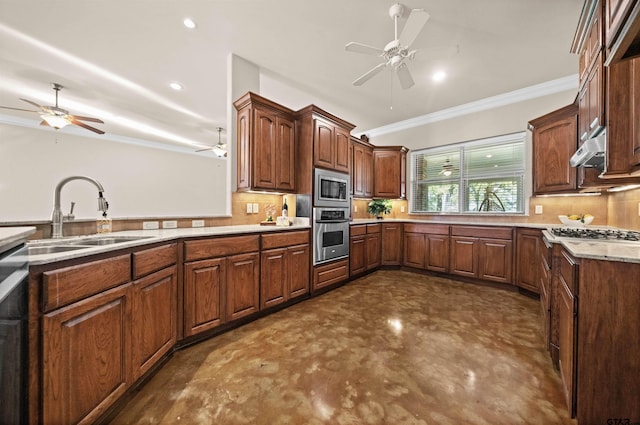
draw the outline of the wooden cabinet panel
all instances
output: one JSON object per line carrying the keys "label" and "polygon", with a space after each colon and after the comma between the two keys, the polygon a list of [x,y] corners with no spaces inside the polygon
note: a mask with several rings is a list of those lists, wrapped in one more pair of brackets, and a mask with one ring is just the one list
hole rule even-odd
{"label": "wooden cabinet panel", "polygon": [[605,41],[607,47],[611,47],[615,41],[621,27],[621,25],[634,3],[634,0],[605,0],[605,16],[604,20],[605,28]]}
{"label": "wooden cabinet panel", "polygon": [[532,129],[534,194],[540,194],[560,192],[570,192],[577,190],[577,180],[576,169],[570,166],[569,160],[577,148],[577,105],[570,105],[566,107],[531,121],[528,128]]}
{"label": "wooden cabinet panel", "polygon": [[289,299],[308,294],[310,290],[310,245],[308,243],[290,247],[287,250],[289,268]]}
{"label": "wooden cabinet panel", "polygon": [[361,236],[350,236],[350,249],[349,253],[350,273],[352,276],[366,271],[367,264],[366,261],[366,242],[367,244],[366,234]]}
{"label": "wooden cabinet panel", "polygon": [[405,231],[404,235],[403,266],[412,267],[420,269],[424,269],[425,253],[426,247],[424,234],[418,233],[413,233]]}
{"label": "wooden cabinet panel", "polygon": [[349,157],[350,149],[350,132],[336,126],[335,131],[335,161],[334,170],[349,173],[351,167],[350,164],[350,155]]}
{"label": "wooden cabinet panel", "polygon": [[251,151],[251,115],[252,111],[249,107],[238,110],[237,119],[237,147],[236,151],[237,161],[237,190],[241,191],[251,189],[251,184],[252,166],[251,162],[253,157]]}
{"label": "wooden cabinet panel", "polygon": [[539,274],[541,258],[539,252],[543,247],[541,231],[536,229],[517,228],[516,231],[516,253],[515,276],[514,283],[518,286],[536,293],[540,293],[539,286]]}
{"label": "wooden cabinet panel", "polygon": [[511,283],[512,279],[512,254],[513,256],[512,242],[504,240],[491,240],[481,239],[479,242],[479,258],[481,259],[479,277],[484,280],[489,280],[504,283]]}
{"label": "wooden cabinet panel", "polygon": [[263,309],[282,303],[287,299],[288,293],[287,283],[289,272],[286,256],[287,251],[285,248],[262,251],[261,258],[260,291],[261,289],[260,306]]}
{"label": "wooden cabinet panel", "polygon": [[226,258],[217,258],[184,264],[184,336],[190,336],[219,326],[225,322],[224,309],[224,292],[226,285]]}
{"label": "wooden cabinet panel", "polygon": [[275,189],[276,181],[275,156],[280,154],[276,150],[276,117],[275,113],[260,109],[254,109],[254,125],[252,143],[253,145],[252,154],[254,158],[253,163],[253,179],[252,186],[255,188],[270,189]]}
{"label": "wooden cabinet panel", "polygon": [[43,273],[43,286],[44,310],[48,311],[130,281],[131,277],[131,261],[129,254],[49,271]]}
{"label": "wooden cabinet panel", "polygon": [[334,129],[333,125],[321,119],[316,118],[314,121],[314,140],[313,144],[314,158],[314,165],[331,169],[335,167],[334,150],[335,146],[334,141]]}
{"label": "wooden cabinet panel", "polygon": [[451,241],[450,273],[463,276],[479,278],[479,266],[478,262],[479,246],[479,241],[475,238],[452,236]]}
{"label": "wooden cabinet panel", "polygon": [[369,270],[377,268],[380,266],[380,233],[368,233],[366,239],[366,270]]}
{"label": "wooden cabinet panel", "polygon": [[171,244],[132,253],[133,271],[133,278],[136,279],[153,272],[160,270],[176,263],[177,261],[177,246],[176,242]]}
{"label": "wooden cabinet panel", "polygon": [[315,291],[341,282],[345,280],[349,277],[349,261],[345,259],[319,265],[314,267],[313,287],[313,291]]}
{"label": "wooden cabinet panel", "polygon": [[172,349],[176,342],[177,284],[177,266],[173,266],[159,271],[133,282],[132,313],[132,374],[134,380],[139,378],[162,358],[167,353]]}
{"label": "wooden cabinet panel", "polygon": [[390,266],[401,265],[402,261],[403,242],[402,229],[402,223],[394,223],[392,224],[382,224],[381,255],[381,265],[386,266]]}
{"label": "wooden cabinet panel", "polygon": [[575,347],[575,299],[564,281],[561,279],[562,284],[559,288],[559,357],[559,366],[567,406],[573,418],[575,414],[575,373],[574,369]]}
{"label": "wooden cabinet panel", "polygon": [[296,245],[308,244],[310,239],[309,232],[305,230],[306,231],[299,231],[283,232],[261,235],[262,243],[262,250],[266,249],[281,248]]}
{"label": "wooden cabinet panel", "polygon": [[451,228],[451,236],[461,236],[482,238],[511,240],[513,229],[510,227],[503,227],[493,226],[489,227],[483,226],[475,226],[453,225]]}
{"label": "wooden cabinet panel", "polygon": [[228,257],[227,264],[226,312],[226,320],[229,321],[238,319],[249,315],[259,311],[260,303],[260,258],[258,253],[241,254]]}
{"label": "wooden cabinet panel", "polygon": [[389,198],[401,198],[405,197],[406,188],[404,188],[406,177],[402,174],[406,172],[406,153],[407,149],[401,146],[394,146],[390,147],[375,147],[373,151],[374,175],[374,197]]}
{"label": "wooden cabinet panel", "polygon": [[236,254],[252,252],[257,252],[260,246],[259,235],[248,235],[246,236],[225,237],[219,238],[213,238],[189,241],[184,241],[184,261],[191,261],[209,258],[213,258]]}
{"label": "wooden cabinet panel", "polygon": [[130,283],[106,291],[44,315],[42,319],[42,330],[45,337],[42,343],[43,374],[42,381],[42,411],[44,424],[93,423],[116,399],[123,395],[131,381],[131,377],[127,362],[130,357],[131,333],[128,324],[131,311],[129,300]]}
{"label": "wooden cabinet panel", "polygon": [[446,273],[449,269],[450,258],[449,251],[449,244],[450,240],[449,236],[432,234],[425,234],[426,248],[425,268],[428,270]]}
{"label": "wooden cabinet panel", "polygon": [[[277,134],[274,153],[275,157],[275,188],[282,191],[289,191],[294,192],[296,187],[295,180],[295,166],[296,160],[295,137],[295,125],[293,120],[278,116],[276,119],[276,124]],[[264,159],[260,157],[260,162]]]}
{"label": "wooden cabinet panel", "polygon": [[373,195],[373,185],[374,181],[373,172],[373,146],[361,143],[358,139],[352,138],[353,142],[351,143],[353,148],[352,153],[352,164],[351,175],[353,190],[353,196],[357,198],[371,198]]}

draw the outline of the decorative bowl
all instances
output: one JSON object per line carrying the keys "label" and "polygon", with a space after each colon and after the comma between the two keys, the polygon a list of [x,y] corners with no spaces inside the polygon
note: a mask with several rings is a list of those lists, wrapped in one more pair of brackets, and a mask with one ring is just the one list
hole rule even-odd
{"label": "decorative bowl", "polygon": [[594,216],[590,215],[586,216],[581,216],[577,219],[571,219],[566,215],[559,215],[558,217],[560,221],[564,224],[568,226],[577,227],[582,227],[589,224],[594,220]]}

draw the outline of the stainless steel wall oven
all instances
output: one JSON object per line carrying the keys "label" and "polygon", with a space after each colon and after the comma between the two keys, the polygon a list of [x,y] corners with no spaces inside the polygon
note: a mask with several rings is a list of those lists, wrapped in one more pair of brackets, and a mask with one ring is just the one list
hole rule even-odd
{"label": "stainless steel wall oven", "polygon": [[329,261],[347,257],[349,254],[349,208],[313,208],[313,224],[314,234],[313,239],[314,251],[313,265]]}

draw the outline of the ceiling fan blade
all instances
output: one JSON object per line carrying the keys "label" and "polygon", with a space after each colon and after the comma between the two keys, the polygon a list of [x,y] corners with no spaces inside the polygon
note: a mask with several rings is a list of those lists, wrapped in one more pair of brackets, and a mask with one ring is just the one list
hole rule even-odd
{"label": "ceiling fan blade", "polygon": [[30,110],[18,108],[8,107],[0,106],[1,109],[5,109],[21,111],[30,112],[40,112],[38,111]]}
{"label": "ceiling fan blade", "polygon": [[103,124],[105,123],[101,120],[97,118],[87,117],[75,115],[68,115],[73,119],[87,121],[99,123]]}
{"label": "ceiling fan blade", "polygon": [[375,67],[364,74],[353,82],[353,85],[358,86],[362,85],[364,83],[379,73],[386,67],[386,63],[381,63]]}
{"label": "ceiling fan blade", "polygon": [[72,116],[70,116],[71,118],[71,123],[74,125],[82,127],[86,129],[94,132],[98,134],[104,134],[105,132],[96,128],[90,126],[77,120]]}
{"label": "ceiling fan blade", "polygon": [[408,89],[414,85],[414,81],[408,68],[406,64],[402,63],[397,69],[397,74],[400,84],[403,89]]}
{"label": "ceiling fan blade", "polygon": [[44,120],[43,120],[38,124],[41,126],[49,126],[50,128],[50,125]]}
{"label": "ceiling fan blade", "polygon": [[21,98],[19,99],[30,104],[38,108],[42,108],[42,106],[32,101],[25,99]]}
{"label": "ceiling fan blade", "polygon": [[408,48],[415,40],[419,34],[430,17],[430,15],[422,9],[413,9],[404,27],[402,32],[399,37],[400,45]]}
{"label": "ceiling fan blade", "polygon": [[207,147],[209,148],[199,149],[194,152],[212,151],[213,148],[211,147]]}
{"label": "ceiling fan blade", "polygon": [[351,42],[345,45],[345,50],[351,52],[376,55],[381,56],[384,52],[384,50],[378,48],[363,44],[355,42]]}

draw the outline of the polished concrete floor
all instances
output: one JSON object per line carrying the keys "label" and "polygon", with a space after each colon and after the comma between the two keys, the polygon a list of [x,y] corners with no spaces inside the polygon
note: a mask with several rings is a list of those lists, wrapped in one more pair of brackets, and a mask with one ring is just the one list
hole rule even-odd
{"label": "polished concrete floor", "polygon": [[146,384],[113,420],[114,424],[403,424],[541,424],[576,424],[567,415],[559,379],[542,344],[539,302],[514,292],[401,271],[378,271],[319,297],[311,299],[179,352]]}

